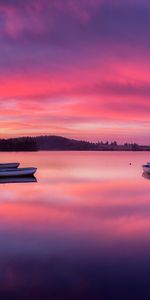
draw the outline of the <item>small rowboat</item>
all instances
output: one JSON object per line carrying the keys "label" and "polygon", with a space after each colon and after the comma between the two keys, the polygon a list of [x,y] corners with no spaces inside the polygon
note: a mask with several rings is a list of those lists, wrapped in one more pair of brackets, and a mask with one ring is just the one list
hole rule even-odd
{"label": "small rowboat", "polygon": [[14,168],[18,168],[20,164],[18,163],[0,163],[0,170],[1,168],[5,169]]}
{"label": "small rowboat", "polygon": [[6,169],[6,168],[4,169],[0,169],[0,178],[5,177],[11,177],[26,176],[34,175],[37,170],[37,168],[22,168],[10,169],[12,168]]}
{"label": "small rowboat", "polygon": [[148,163],[142,166],[143,167],[143,171],[148,174],[150,174],[150,163],[148,161]]}

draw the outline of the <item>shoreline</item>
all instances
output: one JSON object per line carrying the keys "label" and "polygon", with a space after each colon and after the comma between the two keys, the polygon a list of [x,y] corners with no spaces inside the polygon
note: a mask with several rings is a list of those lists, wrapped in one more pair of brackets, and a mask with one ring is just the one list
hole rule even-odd
{"label": "shoreline", "polygon": [[51,150],[47,149],[42,149],[38,150],[34,150],[36,151],[29,150],[25,151],[27,150],[9,150],[1,151],[0,149],[0,153],[20,153],[18,152],[26,153],[30,153],[47,152],[150,152],[150,150],[119,150],[121,149],[115,150],[80,150],[76,149],[70,150],[71,149],[61,150],[55,149]]}

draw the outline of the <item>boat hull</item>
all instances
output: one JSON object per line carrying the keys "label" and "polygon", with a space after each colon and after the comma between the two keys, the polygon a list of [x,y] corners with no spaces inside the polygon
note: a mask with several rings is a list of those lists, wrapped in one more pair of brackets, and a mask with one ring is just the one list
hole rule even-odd
{"label": "boat hull", "polygon": [[16,169],[4,169],[0,170],[0,178],[9,177],[16,177],[29,176],[34,175],[37,170],[36,168],[20,168]]}
{"label": "boat hull", "polygon": [[0,163],[0,169],[4,169],[5,167],[5,169],[14,168],[18,168],[20,164],[18,163]]}
{"label": "boat hull", "polygon": [[143,169],[144,173],[150,174],[150,166],[143,165]]}

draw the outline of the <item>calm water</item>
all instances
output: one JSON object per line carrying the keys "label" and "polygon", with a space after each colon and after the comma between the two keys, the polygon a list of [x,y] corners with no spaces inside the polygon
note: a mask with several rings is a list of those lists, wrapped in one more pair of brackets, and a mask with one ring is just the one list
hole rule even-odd
{"label": "calm water", "polygon": [[37,178],[38,182],[7,184],[0,184],[0,299],[37,300],[132,300],[146,300],[150,298],[150,180],[142,177],[141,165],[150,160],[150,153],[136,153],[50,152],[41,152],[37,153],[0,153],[2,162],[19,161],[25,166],[38,166]]}

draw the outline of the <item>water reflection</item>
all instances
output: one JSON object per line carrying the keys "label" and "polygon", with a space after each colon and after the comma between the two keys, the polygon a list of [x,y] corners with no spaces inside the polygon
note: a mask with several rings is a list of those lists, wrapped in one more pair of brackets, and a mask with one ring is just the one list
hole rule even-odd
{"label": "water reflection", "polygon": [[142,175],[144,178],[150,180],[150,174],[144,172]]}
{"label": "water reflection", "polygon": [[[38,167],[38,184],[24,184],[0,185],[0,299],[23,299],[27,300],[34,299],[55,300],[62,299],[111,300],[115,299],[128,300],[150,300],[149,274],[150,270],[150,242],[149,238],[150,226],[150,187],[149,182],[141,177],[141,166],[143,162],[148,160],[148,153],[83,153],[75,152],[69,153],[41,152],[43,153],[12,154],[12,160],[17,159],[26,165],[31,162]],[[7,154],[1,154],[1,158],[8,162]],[[132,160],[132,166],[128,164]]]}
{"label": "water reflection", "polygon": [[8,177],[0,178],[0,184],[16,183],[30,183],[37,182],[37,180],[35,176],[25,176],[27,177],[23,176],[25,177]]}

